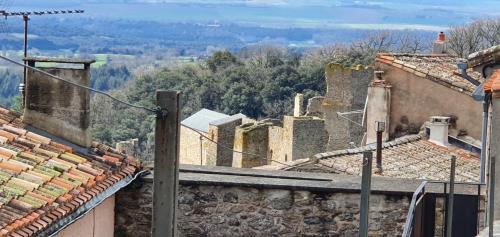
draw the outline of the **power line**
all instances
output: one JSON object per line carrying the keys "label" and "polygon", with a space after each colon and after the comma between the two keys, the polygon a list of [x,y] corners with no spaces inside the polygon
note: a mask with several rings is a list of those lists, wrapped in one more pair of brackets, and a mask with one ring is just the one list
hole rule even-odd
{"label": "power line", "polygon": [[[157,108],[153,108],[153,109],[142,106],[132,104],[119,99],[105,92],[86,86],[75,83],[62,78],[39,69],[28,65],[25,65],[9,58],[0,55],[0,59],[2,59],[14,64],[25,68],[30,69],[50,77],[64,82],[72,85],[78,87],[103,95],[113,100],[126,105],[132,107],[145,110],[153,113],[158,114],[162,112]],[[264,158],[259,155],[241,151],[234,150],[234,149],[227,146],[223,145],[203,134],[197,130],[193,128],[180,124],[183,126],[197,133],[204,138],[212,142],[221,147],[232,151],[237,153],[249,155],[265,160],[269,160],[269,161],[273,162],[293,168],[293,166],[286,164],[282,162],[271,159]]]}
{"label": "power line", "polygon": [[236,153],[244,154],[253,156],[260,159],[267,160],[292,168],[295,167],[285,163],[271,159],[266,158],[259,156],[261,155],[246,152],[234,150],[234,149],[220,143],[210,138],[199,131],[191,127],[181,124],[181,126],[185,127],[193,131],[198,134],[202,137],[208,140],[221,147],[232,151]]}
{"label": "power line", "polygon": [[27,65],[25,65],[9,58],[0,55],[0,59],[2,59],[14,64],[25,68],[30,69],[50,77],[64,82],[72,85],[78,87],[103,95],[115,101],[126,105],[132,107],[145,110],[153,113],[158,114],[159,111],[158,108],[148,108],[143,106],[137,105],[135,105],[119,99],[105,92],[86,86],[67,80],[55,75],[49,73],[40,69]]}

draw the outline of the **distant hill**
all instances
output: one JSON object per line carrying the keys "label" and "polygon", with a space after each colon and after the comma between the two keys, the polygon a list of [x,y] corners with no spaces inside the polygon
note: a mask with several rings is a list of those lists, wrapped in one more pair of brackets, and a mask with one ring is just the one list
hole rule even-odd
{"label": "distant hill", "polygon": [[396,28],[421,29],[436,30],[441,27],[468,22],[474,19],[485,17],[500,16],[500,5],[498,0],[482,0],[480,5],[477,1],[459,0],[379,0],[375,1],[333,0],[85,0],[53,0],[49,1],[29,0],[6,0],[14,3],[8,10],[79,8],[86,10],[86,16],[111,19],[146,20],[164,22],[200,22],[235,23],[256,26],[261,26],[285,28],[290,27],[317,28],[387,28],[392,29]]}

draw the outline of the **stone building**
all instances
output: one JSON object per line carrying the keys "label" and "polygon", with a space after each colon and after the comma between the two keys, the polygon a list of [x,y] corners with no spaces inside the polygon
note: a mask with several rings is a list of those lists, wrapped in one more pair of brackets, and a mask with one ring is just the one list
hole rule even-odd
{"label": "stone building", "polygon": [[[373,79],[373,69],[370,67],[357,66],[352,68],[348,68],[338,64],[331,63],[326,66],[325,73],[327,91],[325,96],[311,98],[308,102],[306,115],[319,117],[325,120],[326,129],[329,135],[329,139],[327,149],[331,150],[348,148],[350,143],[354,143],[356,145],[360,145],[365,131],[361,124],[363,116],[362,112],[365,107],[368,83]],[[339,115],[339,113],[346,113],[347,115]]]}
{"label": "stone building", "polygon": [[233,158],[233,167],[248,168],[279,162],[285,162],[305,158],[314,155],[315,153],[325,151],[328,139],[328,135],[325,128],[325,120],[316,117],[306,116],[285,116],[283,122],[275,120],[266,120],[244,124],[238,127],[236,131],[234,147],[235,152]]}
{"label": "stone building", "polygon": [[[0,107],[0,236],[54,236],[59,237],[74,236],[91,237],[114,235],[115,193],[135,179],[140,171],[140,165],[138,161],[105,145],[93,142],[88,134],[89,108],[90,104],[88,91],[74,88],[29,69],[27,83],[24,115]],[[28,58],[29,65],[36,66],[36,62],[79,63],[84,63],[84,68],[53,67],[40,69],[63,77],[79,84],[89,86],[90,81],[87,61],[74,60],[68,61],[49,59]]]}
{"label": "stone building", "polygon": [[236,127],[244,123],[254,121],[241,114],[237,114],[232,116],[213,111],[206,109],[202,109],[196,113],[181,122],[180,135],[180,163],[185,164],[221,166],[231,166],[232,162],[234,141]]}

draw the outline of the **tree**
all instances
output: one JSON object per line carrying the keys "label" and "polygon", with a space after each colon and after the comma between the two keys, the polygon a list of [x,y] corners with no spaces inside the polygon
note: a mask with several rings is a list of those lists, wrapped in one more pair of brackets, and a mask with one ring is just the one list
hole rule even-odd
{"label": "tree", "polygon": [[224,51],[218,51],[214,53],[212,57],[209,58],[206,62],[209,68],[212,72],[216,72],[218,70],[226,68],[234,64],[239,64],[239,62],[237,58],[227,50],[222,50]]}
{"label": "tree", "polygon": [[448,42],[451,53],[459,57],[465,58],[472,53],[494,46],[500,44],[500,18],[492,19],[478,20],[468,24],[452,26],[449,32]]}

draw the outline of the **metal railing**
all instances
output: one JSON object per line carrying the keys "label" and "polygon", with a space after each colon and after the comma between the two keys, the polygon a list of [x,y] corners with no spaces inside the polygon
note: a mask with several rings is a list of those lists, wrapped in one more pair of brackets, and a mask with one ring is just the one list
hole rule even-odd
{"label": "metal railing", "polygon": [[[443,185],[442,193],[433,193],[436,195],[444,197],[444,208],[441,210],[443,219],[444,226],[441,230],[440,236],[446,236],[446,234],[452,227],[447,225],[446,221],[450,212],[448,205],[448,196],[449,194],[448,189],[450,184],[448,182],[438,181],[423,181],[418,187],[414,193],[412,198],[404,227],[402,237],[409,237],[414,236],[415,219],[419,205],[426,197],[426,186],[432,184]],[[479,215],[481,208],[481,204],[482,186],[485,185],[480,183],[464,182],[455,182],[455,184],[462,185],[469,185],[477,187],[477,208],[476,212],[478,216],[476,226],[477,226],[476,233],[479,233],[481,225]],[[436,203],[436,200],[432,201]],[[436,226],[432,227],[435,228]],[[438,230],[434,229],[436,231]]]}
{"label": "metal railing", "polygon": [[427,181],[423,181],[418,187],[416,191],[414,192],[407,217],[403,232],[402,237],[411,237],[412,235],[416,210],[417,205],[421,202],[422,202],[425,195],[425,186],[426,186],[428,182]]}

